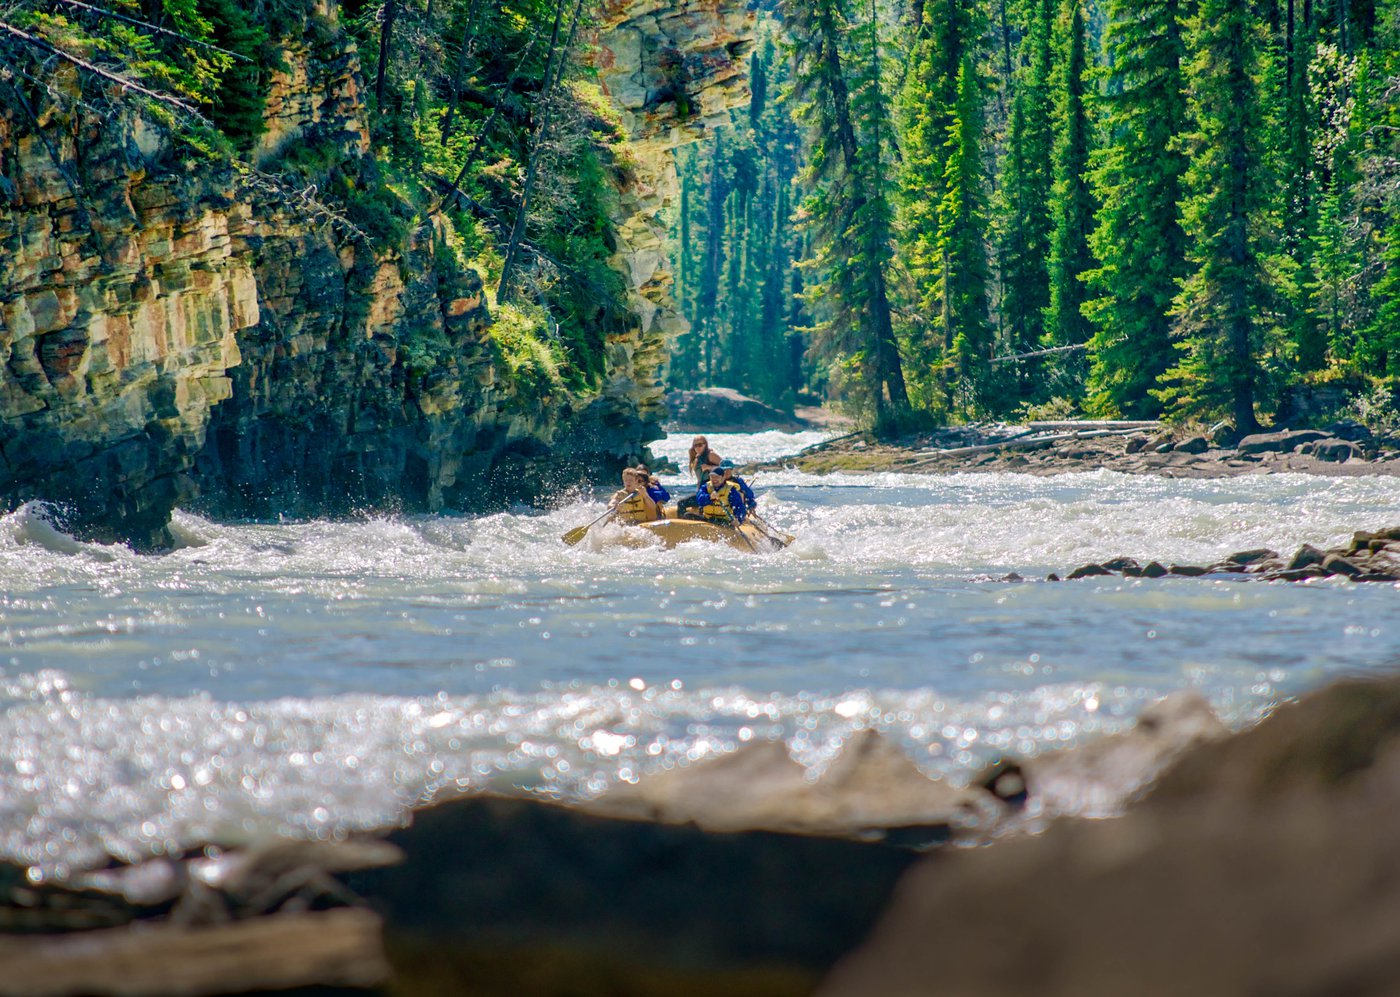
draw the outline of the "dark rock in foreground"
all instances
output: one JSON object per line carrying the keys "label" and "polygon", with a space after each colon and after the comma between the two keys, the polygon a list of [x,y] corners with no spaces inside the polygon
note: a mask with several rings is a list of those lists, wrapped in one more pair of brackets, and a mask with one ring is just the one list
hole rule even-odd
{"label": "dark rock in foreground", "polygon": [[1400,957],[1400,854],[1393,845],[1400,833],[1400,681],[1341,684],[1282,709],[1254,730],[1195,750],[1164,778],[1149,797],[1120,821],[1059,823],[1042,837],[925,858],[901,881],[894,903],[869,942],[837,968],[818,992],[825,997],[917,995],[1088,997],[1195,995],[1379,995],[1395,993]]}
{"label": "dark rock in foreground", "polygon": [[709,833],[694,826],[602,818],[560,806],[523,800],[474,798],[443,805],[419,815],[413,826],[392,837],[411,857],[404,867],[354,877],[350,883],[386,917],[386,948],[395,973],[395,994],[564,995],[746,995],[772,997],[810,993],[823,973],[867,933],[915,853],[886,845],[765,832]]}

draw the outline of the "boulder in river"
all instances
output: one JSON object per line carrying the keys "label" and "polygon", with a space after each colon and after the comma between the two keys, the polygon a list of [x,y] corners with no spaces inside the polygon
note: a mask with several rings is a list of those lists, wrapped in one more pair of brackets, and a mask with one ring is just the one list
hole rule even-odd
{"label": "boulder in river", "polygon": [[1364,459],[1364,453],[1361,448],[1354,443],[1338,439],[1329,439],[1320,441],[1313,445],[1312,454],[1320,460],[1328,462],[1343,463],[1352,459]]}
{"label": "boulder in river", "polygon": [[670,429],[682,433],[742,433],[769,430],[799,431],[812,428],[810,424],[790,414],[728,388],[707,388],[699,391],[672,391],[665,396],[671,415]]}
{"label": "boulder in river", "polygon": [[855,733],[823,772],[815,776],[790,756],[784,743],[761,742],[700,763],[651,774],[636,784],[619,786],[588,807],[590,812],[674,823],[693,823],[709,831],[774,830],[870,838],[898,828],[901,842],[921,836],[924,844],[948,839],[956,828],[994,822],[1000,814],[986,808],[992,801],[984,793],[960,789],[924,775],[902,749],[876,732],[867,730]]}
{"label": "boulder in river", "polygon": [[1316,442],[1328,438],[1328,433],[1314,430],[1284,431],[1256,434],[1244,437],[1238,444],[1238,450],[1245,454],[1258,454],[1270,452],[1287,453],[1304,444]]}

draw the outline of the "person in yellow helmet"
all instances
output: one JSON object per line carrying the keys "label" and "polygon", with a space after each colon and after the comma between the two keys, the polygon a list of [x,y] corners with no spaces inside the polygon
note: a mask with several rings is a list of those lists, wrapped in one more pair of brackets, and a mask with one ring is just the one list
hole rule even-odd
{"label": "person in yellow helmet", "polygon": [[615,494],[610,501],[610,505],[615,509],[615,519],[627,525],[647,523],[665,518],[657,503],[648,492],[648,480],[637,469],[629,467],[622,472],[622,489]]}

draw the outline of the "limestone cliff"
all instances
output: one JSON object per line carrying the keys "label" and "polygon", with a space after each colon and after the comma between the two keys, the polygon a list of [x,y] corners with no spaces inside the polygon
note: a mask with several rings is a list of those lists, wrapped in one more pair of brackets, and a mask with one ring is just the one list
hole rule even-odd
{"label": "limestone cliff", "polygon": [[756,20],[747,5],[733,0],[606,0],[595,60],[604,91],[620,111],[636,163],[633,179],[622,191],[620,215],[616,220],[619,249],[615,265],[627,273],[639,322],[640,348],[631,356],[639,382],[646,387],[641,409],[647,417],[659,420],[664,414],[664,367],[667,343],[686,327],[672,294],[672,278],[666,251],[668,224],[663,215],[680,191],[672,152],[681,146],[701,139],[711,127],[728,122],[728,112],[748,100],[747,55],[752,46]]}
{"label": "limestone cliff", "polygon": [[[603,386],[582,395],[542,392],[509,376],[490,334],[492,321],[479,274],[454,262],[449,223],[440,217],[419,220],[398,250],[377,249],[314,201],[251,167],[187,168],[155,127],[114,91],[96,99],[62,63],[44,65],[46,87],[11,80],[0,97],[0,505],[42,498],[62,505],[69,526],[82,534],[156,547],[168,542],[168,514],[181,504],[224,516],[334,515],[369,509],[469,509],[533,495],[635,457],[659,432],[667,335],[676,329],[659,216],[675,189],[670,154],[741,99],[750,14],[727,0],[608,0],[596,45],[602,79],[635,146],[635,163],[621,182],[616,265],[628,281],[636,324],[609,337]],[[306,41],[288,41],[266,105],[267,129],[252,157],[260,165],[297,143],[329,149],[369,184],[375,182],[358,55],[328,7],[316,0]]]}

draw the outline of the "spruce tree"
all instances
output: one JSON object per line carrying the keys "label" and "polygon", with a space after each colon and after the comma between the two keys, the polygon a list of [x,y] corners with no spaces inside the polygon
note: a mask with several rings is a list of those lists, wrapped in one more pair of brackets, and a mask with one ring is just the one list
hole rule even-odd
{"label": "spruce tree", "polygon": [[899,240],[901,261],[909,277],[918,323],[909,336],[909,354],[917,360],[914,376],[921,403],[946,406],[947,384],[945,375],[936,372],[954,347],[952,335],[942,320],[943,253],[940,244],[940,207],[945,196],[949,154],[948,129],[953,125],[958,99],[958,82],[966,51],[976,45],[983,25],[973,0],[950,0],[924,6],[909,58],[909,66],[899,104],[900,137]]}
{"label": "spruce tree", "polygon": [[1387,0],[1377,4],[1375,42],[1364,63],[1364,99],[1359,100],[1359,129],[1365,137],[1367,155],[1363,165],[1363,190],[1373,207],[1376,235],[1369,268],[1376,275],[1369,288],[1369,321],[1364,330],[1358,352],[1369,374],[1392,379],[1392,388],[1400,386],[1400,165],[1400,71],[1400,2]]}
{"label": "spruce tree", "polygon": [[988,315],[989,270],[984,235],[987,223],[987,200],[982,156],[983,92],[971,52],[965,52],[958,80],[958,95],[953,121],[948,130],[945,192],[938,208],[938,242],[940,257],[939,328],[950,349],[945,365],[957,376],[945,382],[945,396],[949,408],[973,417],[1002,406],[992,390],[990,369],[993,341]]}
{"label": "spruce tree", "polygon": [[1189,105],[1194,127],[1187,143],[1190,159],[1181,219],[1189,240],[1188,260],[1191,270],[1173,306],[1174,328],[1182,355],[1156,393],[1178,416],[1210,418],[1226,413],[1240,432],[1258,428],[1256,409],[1263,374],[1260,357],[1271,310],[1270,289],[1263,262],[1268,250],[1266,209],[1268,182],[1260,153],[1259,36],[1250,10],[1232,0],[1203,0],[1189,23],[1191,46]]}
{"label": "spruce tree", "polygon": [[1110,0],[1107,42],[1111,50],[1115,84],[1107,97],[1106,148],[1092,157],[1094,186],[1101,204],[1091,245],[1100,265],[1087,276],[1090,298],[1084,310],[1093,323],[1088,408],[1099,415],[1156,418],[1162,405],[1149,391],[1176,359],[1171,342],[1170,308],[1186,270],[1185,241],[1178,212],[1187,157],[1176,140],[1186,129],[1183,22],[1184,0]]}
{"label": "spruce tree", "polygon": [[[1057,76],[1055,125],[1057,132],[1054,160],[1054,183],[1051,212],[1054,225],[1050,261],[1050,300],[1045,323],[1047,344],[1057,346],[1086,344],[1092,329],[1082,310],[1088,294],[1083,276],[1095,267],[1089,242],[1093,231],[1096,206],[1088,175],[1094,137],[1088,107],[1088,59],[1085,24],[1081,0],[1069,0],[1060,24],[1063,55]],[[1079,366],[1070,362],[1070,370]]]}
{"label": "spruce tree", "polygon": [[817,282],[808,295],[822,301],[823,315],[815,331],[814,349],[829,359],[844,356],[858,358],[877,425],[896,423],[910,407],[893,326],[887,274],[892,267],[891,218],[884,150],[891,137],[882,79],[879,21],[873,0],[854,25],[842,0],[783,0],[780,8],[788,28],[794,71],[792,89],[809,136],[809,165],[802,178],[810,193],[805,207],[812,243],[811,270]]}
{"label": "spruce tree", "polygon": [[[1001,319],[1007,352],[1022,353],[1035,349],[1043,336],[1045,311],[1050,301],[1048,266],[1053,225],[1050,210],[1052,183],[1052,13],[1051,0],[1032,0],[1021,50],[1021,69],[1013,81],[1015,89],[1000,195],[1002,218],[998,255],[1001,287]],[[1022,383],[1019,392],[1028,396],[1032,388]]]}

